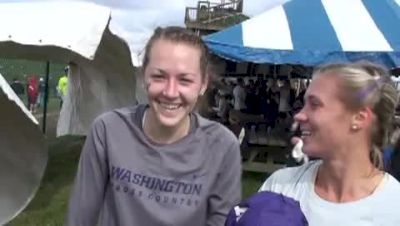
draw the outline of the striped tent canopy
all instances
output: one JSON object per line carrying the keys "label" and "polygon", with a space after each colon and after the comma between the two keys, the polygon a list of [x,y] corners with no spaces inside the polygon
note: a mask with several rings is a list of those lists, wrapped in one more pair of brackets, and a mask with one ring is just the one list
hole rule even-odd
{"label": "striped tent canopy", "polygon": [[328,62],[344,62],[362,60],[368,60],[385,65],[389,68],[395,68],[400,66],[400,6],[393,0],[293,0],[269,10],[242,23],[213,34],[203,37],[206,43],[213,53],[233,61],[244,62],[286,64],[297,64],[311,66],[322,64]]}

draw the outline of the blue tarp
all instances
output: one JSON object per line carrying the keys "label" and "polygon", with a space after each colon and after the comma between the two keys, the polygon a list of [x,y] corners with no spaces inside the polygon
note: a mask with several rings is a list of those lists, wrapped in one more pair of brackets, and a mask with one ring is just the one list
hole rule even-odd
{"label": "blue tarp", "polygon": [[362,60],[368,60],[385,65],[389,68],[394,68],[400,66],[400,6],[393,0],[293,0],[269,10],[240,24],[204,37],[204,40],[212,52],[220,56],[234,61],[243,62],[284,64],[296,64],[312,66],[328,62],[342,62]]}

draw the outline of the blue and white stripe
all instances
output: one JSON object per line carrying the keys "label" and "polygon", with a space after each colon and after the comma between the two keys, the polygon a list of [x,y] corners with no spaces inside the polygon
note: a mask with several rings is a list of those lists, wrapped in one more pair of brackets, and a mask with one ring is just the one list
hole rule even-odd
{"label": "blue and white stripe", "polygon": [[213,52],[226,58],[238,61],[245,61],[261,63],[316,65],[327,62],[338,61],[353,61],[363,59],[371,60],[385,65],[391,68],[400,66],[400,6],[393,0],[293,0],[269,10],[240,24],[205,37],[204,40]]}

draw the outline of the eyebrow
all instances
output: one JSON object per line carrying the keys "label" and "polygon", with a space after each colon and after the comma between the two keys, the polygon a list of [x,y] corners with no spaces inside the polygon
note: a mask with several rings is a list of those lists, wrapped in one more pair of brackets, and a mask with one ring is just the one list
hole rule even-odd
{"label": "eyebrow", "polygon": [[[181,77],[190,76],[195,76],[195,74],[193,73],[180,73],[177,75]],[[156,71],[162,74],[168,74],[165,70],[158,68],[154,68],[155,70]]]}
{"label": "eyebrow", "polygon": [[304,101],[308,100],[307,99],[311,100],[309,99],[313,100],[317,100],[317,101],[322,103],[321,99],[316,96],[312,94],[308,95],[306,94],[304,97]]}
{"label": "eyebrow", "polygon": [[166,71],[163,70],[158,68],[154,68],[155,71],[162,74],[167,74]]}

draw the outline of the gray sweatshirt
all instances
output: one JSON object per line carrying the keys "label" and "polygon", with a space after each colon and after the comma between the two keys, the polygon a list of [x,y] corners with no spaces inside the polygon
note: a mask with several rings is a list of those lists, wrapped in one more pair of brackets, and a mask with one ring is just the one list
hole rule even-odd
{"label": "gray sweatshirt", "polygon": [[191,129],[187,136],[172,144],[164,145],[152,143],[143,132],[141,123],[146,106],[140,105],[135,107],[118,109],[100,116],[94,121],[91,131],[88,135],[82,152],[75,183],[70,200],[66,222],[67,226],[92,226],[96,225],[109,226],[223,226],[228,210],[240,201],[241,187],[241,161],[239,144],[236,137],[230,131],[220,124],[208,120],[196,114],[191,114]]}

